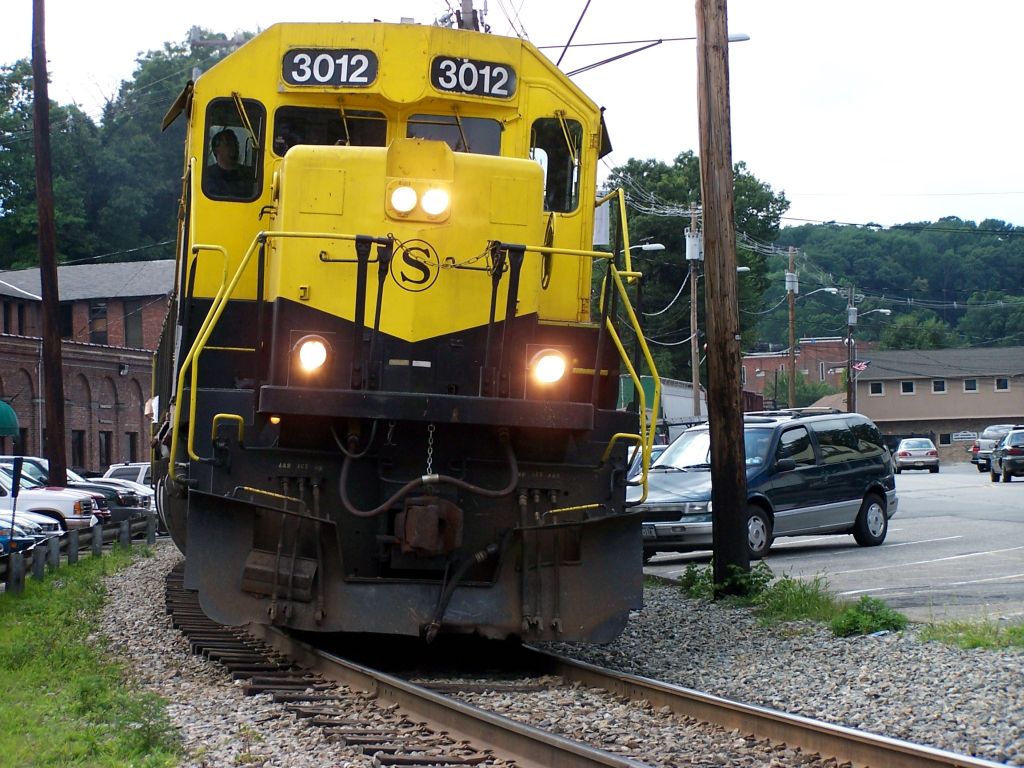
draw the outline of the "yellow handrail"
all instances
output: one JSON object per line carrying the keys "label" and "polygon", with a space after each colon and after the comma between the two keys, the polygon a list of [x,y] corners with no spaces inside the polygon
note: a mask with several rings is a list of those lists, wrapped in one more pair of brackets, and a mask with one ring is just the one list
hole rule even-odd
{"label": "yellow handrail", "polygon": [[[172,481],[179,482],[175,472],[175,463],[177,455],[177,446],[181,420],[180,416],[181,404],[183,396],[185,376],[191,366],[192,372],[192,395],[190,403],[190,420],[195,418],[195,395],[198,365],[193,365],[196,347],[194,343],[179,369],[174,404],[175,411],[171,442],[171,458],[168,471]],[[202,335],[213,328],[212,310],[222,298],[225,292],[228,272],[229,258],[227,250],[221,246],[197,244],[192,246],[191,252],[198,257],[199,252],[205,250],[220,252],[224,259],[223,273],[220,286],[211,306],[200,328],[199,334]],[[194,455],[193,442],[194,430],[190,429],[187,449],[191,458],[198,460],[198,456]]]}
{"label": "yellow handrail", "polygon": [[[197,255],[202,250],[213,250],[221,252],[225,260],[224,276],[198,334],[180,367],[175,396],[176,412],[172,429],[170,475],[175,482],[174,466],[180,430],[180,404],[183,398],[186,373],[191,369],[191,386],[189,407],[190,419],[194,419],[198,385],[198,359],[257,248],[268,240],[278,238],[298,238],[355,241],[358,236],[338,233],[304,232],[276,232],[260,231],[255,236],[230,281],[225,285],[229,260],[225,248],[209,245],[193,245],[190,250]],[[660,403],[661,383],[651,354],[625,289],[622,278],[630,282],[641,278],[642,273],[633,271],[630,262],[625,211],[625,198],[621,188],[598,201],[598,205],[616,195],[619,200],[625,253],[626,269],[619,271],[613,262],[614,254],[598,251],[535,246],[526,246],[524,250],[544,254],[562,254],[609,261],[608,270],[622,301],[653,378],[652,421],[656,424]],[[636,388],[639,407],[640,435],[621,434],[614,435],[607,448],[603,460],[607,459],[616,439],[637,439],[643,451],[641,482],[643,493],[640,502],[646,499],[648,470],[655,429],[648,429],[645,396],[640,380],[610,319],[606,318],[606,328]],[[187,448],[190,459],[201,460],[194,452],[195,429],[190,429]],[[214,431],[219,418],[242,418],[231,414],[219,414],[214,421]],[[601,307],[607,298],[602,290]],[[195,176],[192,180],[194,201]],[[189,164],[194,169],[194,157]]]}

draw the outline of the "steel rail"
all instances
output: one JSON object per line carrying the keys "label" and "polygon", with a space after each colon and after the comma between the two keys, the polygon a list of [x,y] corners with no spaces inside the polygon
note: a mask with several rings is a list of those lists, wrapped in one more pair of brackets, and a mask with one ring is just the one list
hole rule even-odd
{"label": "steel rail", "polygon": [[385,705],[398,705],[401,711],[412,719],[425,722],[433,730],[446,732],[455,739],[471,740],[475,749],[492,749],[503,757],[510,756],[522,768],[644,768],[644,764],[591,747],[471,706],[397,678],[324,652],[291,637],[273,626],[252,624],[245,627],[249,632],[296,663],[342,685],[366,692]]}
{"label": "steel rail", "polygon": [[719,725],[728,730],[734,729],[792,747],[798,747],[805,753],[817,753],[824,757],[833,757],[841,764],[848,762],[856,767],[869,766],[876,768],[992,768],[1003,764],[933,748],[758,706],[740,703],[679,686],[625,673],[616,672],[525,646],[538,656],[547,672],[584,685],[599,688],[634,701],[645,699],[656,708],[669,707],[674,713]]}

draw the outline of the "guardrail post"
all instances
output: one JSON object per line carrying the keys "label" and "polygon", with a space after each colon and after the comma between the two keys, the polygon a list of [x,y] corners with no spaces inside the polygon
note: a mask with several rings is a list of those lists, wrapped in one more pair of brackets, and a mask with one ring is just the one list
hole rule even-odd
{"label": "guardrail post", "polygon": [[59,568],[60,546],[60,537],[53,536],[46,539],[46,560],[51,569],[55,571]]}
{"label": "guardrail post", "polygon": [[77,563],[78,559],[79,543],[80,534],[78,529],[73,529],[68,531],[68,542],[67,559],[69,565]]}
{"label": "guardrail post", "polygon": [[130,547],[131,540],[130,521],[128,520],[124,520],[119,523],[119,535],[118,539],[120,544],[124,547]]}
{"label": "guardrail post", "polygon": [[92,535],[91,550],[91,554],[96,557],[102,556],[103,552],[103,527],[102,523],[98,523],[91,527]]}
{"label": "guardrail post", "polygon": [[150,512],[146,514],[146,542],[148,546],[154,546],[156,538],[156,515]]}
{"label": "guardrail post", "polygon": [[45,566],[46,562],[42,547],[37,546],[32,549],[32,578],[38,581],[42,581],[45,576]]}
{"label": "guardrail post", "polygon": [[24,554],[20,552],[14,552],[9,556],[6,586],[7,591],[14,594],[20,594],[24,591],[25,571],[25,567]]}

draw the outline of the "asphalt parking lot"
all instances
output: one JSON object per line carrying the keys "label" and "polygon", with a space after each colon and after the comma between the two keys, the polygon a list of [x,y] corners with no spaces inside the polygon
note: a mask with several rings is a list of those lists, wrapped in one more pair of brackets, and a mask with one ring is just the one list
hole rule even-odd
{"label": "asphalt parking lot", "polygon": [[[865,594],[880,598],[915,621],[982,618],[1024,620],[1024,478],[1007,484],[991,482],[988,473],[980,473],[969,463],[943,464],[939,474],[905,471],[896,478],[900,503],[898,513],[891,519],[887,539],[880,547],[860,548],[849,535],[777,539],[766,560],[775,573],[787,573],[796,578],[825,577],[834,592],[853,599]],[[658,553],[645,568],[645,573],[679,576],[691,561],[705,566],[711,560],[711,551],[684,554]]]}

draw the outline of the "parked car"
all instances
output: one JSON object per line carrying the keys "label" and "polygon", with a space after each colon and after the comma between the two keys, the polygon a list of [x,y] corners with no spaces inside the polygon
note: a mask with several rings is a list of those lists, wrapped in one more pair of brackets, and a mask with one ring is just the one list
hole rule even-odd
{"label": "parked car", "polygon": [[[93,498],[94,506],[93,512],[101,523],[117,522],[140,512],[137,499],[121,498],[115,493],[111,493],[109,488],[93,485],[68,468],[66,487],[87,493]],[[22,470],[24,487],[44,488],[49,486],[48,460],[37,457],[24,457]],[[0,457],[0,466],[12,472],[13,457]],[[131,509],[124,509],[127,505]]]}
{"label": "parked car", "polygon": [[128,462],[111,465],[102,476],[108,478],[117,478],[130,480],[148,486],[152,487],[151,470],[151,464],[147,462]]}
{"label": "parked car", "polygon": [[897,448],[894,461],[894,471],[898,474],[906,469],[913,470],[922,470],[926,469],[933,473],[939,473],[940,462],[937,450],[933,442],[927,438],[906,438],[901,441]]}
{"label": "parked car", "polygon": [[53,518],[29,511],[22,510],[20,507],[15,510],[13,516],[10,508],[0,512],[0,526],[9,526],[13,523],[18,527],[24,529],[25,534],[38,538],[46,538],[53,535],[59,535],[61,531],[59,523]]}
{"label": "parked car", "polygon": [[[53,519],[59,523],[62,530],[90,527],[99,521],[94,513],[95,506],[93,498],[89,493],[67,488],[21,488],[18,498],[16,513],[32,511]],[[10,512],[13,506],[12,492],[13,478],[9,471],[0,466],[0,511]]]}
{"label": "parked car", "polygon": [[1014,476],[1024,476],[1024,425],[1016,425],[1008,432],[994,448],[990,460],[990,478],[992,482],[999,482],[1000,478],[1004,482],[1009,483]]}
{"label": "parked car", "polygon": [[26,534],[24,530],[18,525],[12,527],[8,524],[0,523],[0,554],[7,555],[13,552],[20,552],[28,549],[33,546],[36,542],[35,538]]}
{"label": "parked car", "polygon": [[127,490],[135,493],[139,499],[140,506],[148,510],[153,509],[155,505],[154,502],[155,492],[153,488],[145,486],[133,481],[116,478],[98,477],[96,478],[91,478],[90,482],[103,485],[108,485],[112,487]]}
{"label": "parked car", "polygon": [[990,471],[989,463],[993,449],[1003,436],[1013,428],[1013,424],[996,424],[986,427],[972,445],[971,450],[972,454],[971,463],[975,464],[979,472]]}
{"label": "parked car", "polygon": [[[631,462],[627,475],[627,480],[635,480],[641,473],[641,462],[642,456],[640,451],[636,451]],[[669,446],[662,444],[654,444],[651,449],[651,454],[649,467],[654,465],[656,461],[666,449]]]}
{"label": "parked car", "polygon": [[[747,474],[747,539],[750,558],[763,558],[768,552],[775,537],[851,533],[860,546],[877,546],[885,540],[889,520],[899,508],[890,456],[877,427],[861,414],[808,412],[797,409],[776,414],[767,412],[744,417],[744,439]],[[645,561],[657,551],[689,551],[712,548],[712,485],[710,469],[710,436],[706,425],[690,428],[676,439],[648,474],[648,496],[640,507]],[[626,498],[640,499],[641,489],[629,487]]]}

